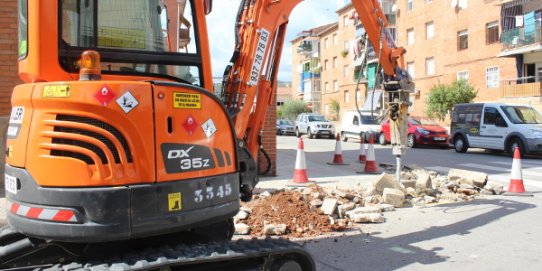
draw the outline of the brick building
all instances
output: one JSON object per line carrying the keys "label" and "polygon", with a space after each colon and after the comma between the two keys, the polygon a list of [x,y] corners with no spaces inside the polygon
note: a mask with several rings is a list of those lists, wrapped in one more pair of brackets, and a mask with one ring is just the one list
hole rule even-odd
{"label": "brick building", "polygon": [[[528,103],[540,108],[542,69],[541,25],[542,19],[542,0],[499,0],[471,1],[466,0],[446,1],[420,0],[381,0],[381,6],[390,23],[389,32],[398,45],[406,48],[407,52],[405,56],[406,68],[413,77],[416,84],[416,92],[411,95],[412,105],[409,109],[413,115],[425,115],[427,96],[432,86],[438,83],[448,84],[455,80],[466,79],[479,91],[475,101],[494,101]],[[322,45],[320,52],[322,103],[321,113],[332,118],[330,107],[331,101],[338,101],[342,111],[355,108],[354,100],[356,96],[364,107],[374,79],[374,56],[369,45],[364,84],[360,86],[360,95],[354,94],[354,84],[362,66],[358,58],[347,56],[353,52],[346,52],[345,47],[355,48],[360,37],[364,31],[350,3],[337,11],[337,28],[329,29],[318,36]],[[510,26],[510,19],[518,16],[525,18],[534,16],[533,33],[526,37],[523,26]],[[297,65],[295,43],[293,41],[293,65]],[[295,70],[292,75],[294,88],[298,87],[295,78],[300,76]]]}

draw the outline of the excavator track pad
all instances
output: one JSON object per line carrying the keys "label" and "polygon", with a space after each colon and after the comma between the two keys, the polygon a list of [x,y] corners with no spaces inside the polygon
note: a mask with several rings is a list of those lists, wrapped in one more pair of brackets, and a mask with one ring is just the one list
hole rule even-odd
{"label": "excavator track pad", "polygon": [[[267,270],[296,271],[315,270],[315,264],[310,254],[300,245],[282,238],[244,239],[234,241],[214,242],[199,244],[171,244],[156,246],[151,246],[136,250],[116,251],[103,258],[91,258],[84,249],[76,253],[69,243],[48,242],[31,238],[11,230],[8,225],[0,231],[0,269],[5,270],[34,270],[55,271],[78,270],[101,271],[126,270]],[[31,243],[29,247],[22,244]]]}

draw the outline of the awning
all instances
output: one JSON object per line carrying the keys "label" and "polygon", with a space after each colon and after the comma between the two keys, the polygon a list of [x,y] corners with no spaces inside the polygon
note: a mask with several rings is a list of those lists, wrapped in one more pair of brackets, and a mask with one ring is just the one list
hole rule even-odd
{"label": "awning", "polygon": [[[365,102],[364,106],[362,110],[365,111],[370,111],[371,109],[371,103],[372,105],[372,110],[375,110],[381,107],[381,101],[382,91],[369,91],[369,92],[365,101]],[[374,96],[373,94],[374,92]]]}
{"label": "awning", "polygon": [[504,51],[499,54],[498,57],[504,57],[511,56],[533,52],[542,51],[542,45],[540,44],[533,44],[535,45],[525,46],[521,47]]}

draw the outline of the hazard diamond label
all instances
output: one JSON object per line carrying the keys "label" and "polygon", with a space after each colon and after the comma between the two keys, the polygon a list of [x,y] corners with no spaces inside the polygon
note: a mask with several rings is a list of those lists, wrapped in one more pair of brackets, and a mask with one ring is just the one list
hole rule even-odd
{"label": "hazard diamond label", "polygon": [[195,118],[194,118],[190,115],[189,115],[182,125],[187,132],[191,135],[192,135],[199,125]]}
{"label": "hazard diamond label", "polygon": [[122,108],[125,113],[128,113],[138,105],[139,103],[136,98],[132,95],[130,91],[128,91],[125,93],[116,100],[116,103]]}
{"label": "hazard diamond label", "polygon": [[208,119],[204,124],[203,122],[202,128],[207,138],[210,138],[217,130],[215,125],[212,119]]}
{"label": "hazard diamond label", "polygon": [[107,106],[107,105],[115,96],[115,95],[111,89],[106,85],[103,85],[97,93],[96,92],[94,96],[103,106]]}

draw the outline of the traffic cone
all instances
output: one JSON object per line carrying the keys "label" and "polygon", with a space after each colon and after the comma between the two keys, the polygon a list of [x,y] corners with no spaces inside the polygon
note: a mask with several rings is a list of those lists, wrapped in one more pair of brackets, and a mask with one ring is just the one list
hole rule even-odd
{"label": "traffic cone", "polygon": [[524,187],[523,182],[521,167],[521,157],[520,152],[517,146],[514,151],[511,173],[511,177],[509,186],[508,191],[504,193],[504,195],[527,196],[533,196],[533,194],[526,192]]}
{"label": "traffic cone", "polygon": [[369,141],[367,150],[366,159],[363,172],[356,172],[359,173],[380,174],[379,169],[378,171],[378,166],[375,160],[374,145],[373,139],[373,135],[372,132],[369,136]]}
{"label": "traffic cone", "polygon": [[360,152],[358,160],[360,163],[364,163],[366,160],[366,152],[364,140],[364,136],[363,134],[360,138]]}
{"label": "traffic cone", "polygon": [[298,144],[295,167],[294,173],[293,180],[288,183],[287,186],[306,186],[313,182],[308,180],[308,176],[304,151],[304,145],[303,140],[300,136],[298,143]]}
{"label": "traffic cone", "polygon": [[332,162],[328,162],[327,164],[332,165],[348,165],[346,162],[345,164],[343,158],[342,154],[342,150],[340,138],[340,134],[338,132],[336,135],[336,143],[334,156]]}

